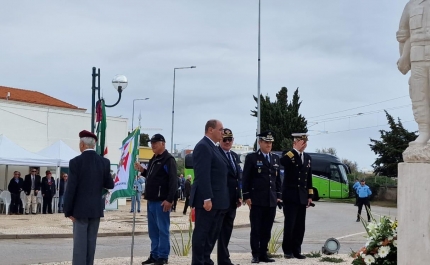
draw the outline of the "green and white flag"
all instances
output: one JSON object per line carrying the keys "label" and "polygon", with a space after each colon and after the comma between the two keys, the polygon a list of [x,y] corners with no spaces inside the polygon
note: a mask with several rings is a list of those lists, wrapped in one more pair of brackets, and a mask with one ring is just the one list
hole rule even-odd
{"label": "green and white flag", "polygon": [[114,201],[119,198],[126,197],[130,197],[134,195],[133,187],[135,178],[138,172],[134,168],[134,164],[138,155],[139,146],[140,128],[136,128],[127,138],[123,140],[121,150],[121,157],[119,162],[116,176],[114,182],[114,187],[111,191],[110,204]]}

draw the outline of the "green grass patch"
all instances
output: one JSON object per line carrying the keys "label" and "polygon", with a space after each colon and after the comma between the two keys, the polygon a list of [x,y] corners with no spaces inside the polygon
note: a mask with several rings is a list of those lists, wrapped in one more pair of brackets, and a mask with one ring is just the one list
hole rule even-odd
{"label": "green grass patch", "polygon": [[345,262],[343,261],[346,261],[341,258],[328,257],[324,257],[322,258],[318,261],[323,262],[339,263]]}
{"label": "green grass patch", "polygon": [[306,254],[303,255],[306,256],[308,258],[320,258],[322,256],[320,251],[316,252],[312,251],[310,253]]}

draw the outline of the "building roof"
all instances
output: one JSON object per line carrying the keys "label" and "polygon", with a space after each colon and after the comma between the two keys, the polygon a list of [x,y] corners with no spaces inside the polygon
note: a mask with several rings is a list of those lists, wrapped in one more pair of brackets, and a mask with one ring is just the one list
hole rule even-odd
{"label": "building roof", "polygon": [[[85,110],[66,102],[60,100],[56,98],[52,97],[40,92],[8,87],[0,86],[0,99],[19,102],[37,104],[46,106],[50,106],[62,108],[81,110]],[[10,95],[8,99],[8,92],[10,92]]]}

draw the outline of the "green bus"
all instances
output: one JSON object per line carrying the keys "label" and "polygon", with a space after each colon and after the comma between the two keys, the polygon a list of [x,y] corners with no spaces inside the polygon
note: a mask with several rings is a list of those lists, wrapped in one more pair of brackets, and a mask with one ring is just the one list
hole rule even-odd
{"label": "green bus", "polygon": [[[312,178],[314,193],[314,201],[317,201],[321,198],[349,198],[349,188],[347,176],[349,172],[349,168],[344,164],[335,156],[327,154],[317,153],[308,153],[312,159],[312,170],[313,180]],[[185,163],[184,176],[191,175],[194,180],[194,174],[192,162],[192,153],[185,156]],[[240,161],[243,163],[247,154],[248,153],[240,154]],[[283,181],[284,168],[281,165],[281,180]],[[272,152],[281,156],[283,152],[276,151]]]}

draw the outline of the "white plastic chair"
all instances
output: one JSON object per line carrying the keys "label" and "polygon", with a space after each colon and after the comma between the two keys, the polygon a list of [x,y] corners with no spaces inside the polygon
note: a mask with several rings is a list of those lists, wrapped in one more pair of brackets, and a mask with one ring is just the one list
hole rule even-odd
{"label": "white plastic chair", "polygon": [[5,206],[5,207],[3,210],[4,213],[4,209],[5,209],[6,214],[7,216],[9,212],[9,208],[11,203],[11,195],[9,191],[4,190],[0,195],[1,200],[2,199]]}
{"label": "white plastic chair", "polygon": [[[37,194],[36,198],[36,202],[37,206],[36,212],[42,213],[43,199],[42,193],[40,190]],[[40,203],[40,208],[39,206]]]}
{"label": "white plastic chair", "polygon": [[20,197],[22,204],[23,208],[23,212],[25,212],[26,204],[27,200],[27,196],[26,196],[24,191],[21,191],[20,196]]}

